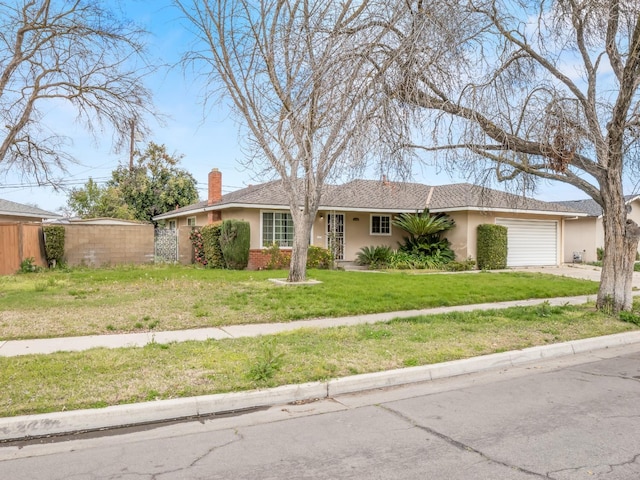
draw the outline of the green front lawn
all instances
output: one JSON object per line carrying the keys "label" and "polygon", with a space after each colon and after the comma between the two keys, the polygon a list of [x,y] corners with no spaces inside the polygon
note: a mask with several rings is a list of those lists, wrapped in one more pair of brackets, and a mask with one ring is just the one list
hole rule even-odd
{"label": "green front lawn", "polygon": [[269,282],[268,278],[286,278],[285,271],[225,271],[176,266],[155,266],[102,269],[77,269],[66,272],[48,272],[0,277],[0,340],[159,330],[172,330],[238,324],[291,321],[308,318],[345,316],[361,314],[533,298],[557,297],[597,293],[598,283],[558,276],[522,272],[413,275],[399,272],[393,273],[352,272],[311,270],[308,277],[324,282],[318,285],[300,286],[280,286]]}

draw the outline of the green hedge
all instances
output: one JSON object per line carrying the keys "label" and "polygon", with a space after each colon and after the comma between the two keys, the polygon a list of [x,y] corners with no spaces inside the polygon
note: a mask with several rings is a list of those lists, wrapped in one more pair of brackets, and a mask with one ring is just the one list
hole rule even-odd
{"label": "green hedge", "polygon": [[504,269],[507,265],[507,227],[501,225],[489,224],[482,224],[477,227],[477,260],[478,268],[482,270]]}
{"label": "green hedge", "polygon": [[222,225],[222,221],[217,223],[211,224],[202,227],[200,230],[202,244],[202,248],[204,252],[204,264],[207,268],[222,269],[226,267],[220,243],[220,238]]}
{"label": "green hedge", "polygon": [[222,222],[220,237],[220,245],[227,268],[238,270],[244,269],[248,266],[250,243],[250,223],[243,221],[230,219]]}
{"label": "green hedge", "polygon": [[47,262],[51,266],[60,266],[64,264],[65,231],[65,227],[61,225],[48,225],[43,227],[45,243],[45,254]]}

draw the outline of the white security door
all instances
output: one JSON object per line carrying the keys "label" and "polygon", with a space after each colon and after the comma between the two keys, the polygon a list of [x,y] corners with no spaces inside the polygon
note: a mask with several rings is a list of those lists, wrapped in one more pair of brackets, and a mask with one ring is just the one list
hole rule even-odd
{"label": "white security door", "polygon": [[327,214],[327,247],[335,254],[335,260],[344,260],[345,230],[344,219],[344,214],[340,213]]}
{"label": "white security door", "polygon": [[558,264],[558,221],[550,221],[524,220],[497,218],[495,223],[507,227],[508,231],[508,246],[507,265],[511,267],[522,266],[550,266]]}

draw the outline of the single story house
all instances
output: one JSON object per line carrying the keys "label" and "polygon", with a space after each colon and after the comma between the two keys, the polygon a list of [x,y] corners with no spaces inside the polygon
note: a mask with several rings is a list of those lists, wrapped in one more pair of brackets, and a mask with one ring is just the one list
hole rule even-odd
{"label": "single story house", "polygon": [[[568,219],[565,223],[565,238],[564,251],[565,261],[571,262],[575,257],[575,261],[588,262],[595,262],[597,258],[597,249],[604,247],[604,234],[602,218],[602,209],[598,203],[592,199],[557,202],[564,206],[582,213],[584,215]],[[640,195],[630,195],[625,197],[629,218],[640,225]]]}
{"label": "single story house", "polygon": [[62,218],[62,215],[43,210],[39,208],[7,200],[0,199],[0,222],[40,222],[47,219],[53,219]]}
{"label": "single story house", "polygon": [[[587,215],[567,206],[528,198],[466,183],[435,186],[414,183],[367,180],[354,180],[341,185],[325,185],[321,204],[313,224],[310,244],[327,248],[330,242],[335,241],[338,260],[353,261],[361,247],[372,245],[386,245],[396,249],[406,233],[391,223],[397,214],[420,212],[428,207],[432,213],[446,212],[455,220],[456,226],[446,234],[458,259],[476,258],[477,227],[481,224],[499,224],[508,227],[508,266],[544,266],[559,265],[565,261],[563,249],[566,223],[570,219]],[[208,200],[155,216],[154,221],[163,221],[170,228],[201,226],[224,219],[243,219],[251,224],[250,268],[259,268],[263,249],[277,241],[282,248],[290,248],[293,240],[293,226],[286,197],[279,180],[251,186],[222,196],[222,173],[214,168],[208,176]]]}

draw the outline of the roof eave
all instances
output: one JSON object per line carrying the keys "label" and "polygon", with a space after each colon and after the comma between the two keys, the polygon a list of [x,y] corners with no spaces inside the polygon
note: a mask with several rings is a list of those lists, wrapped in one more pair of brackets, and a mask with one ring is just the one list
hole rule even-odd
{"label": "roof eave", "polygon": [[198,213],[203,213],[208,211],[211,209],[208,207],[200,207],[195,209],[190,210],[176,213],[175,211],[168,212],[154,216],[151,220],[155,221],[173,218],[177,218],[187,216],[191,216]]}
{"label": "roof eave", "polygon": [[19,212],[7,211],[0,211],[0,216],[24,217],[41,219],[52,219],[63,218],[63,215],[53,214],[48,214],[46,215],[30,213]]}
{"label": "roof eave", "polygon": [[[522,213],[553,216],[580,217],[588,217],[588,214],[580,212],[566,212],[554,210],[547,210],[516,208],[494,207],[455,206],[457,207],[433,208],[429,209],[434,212],[476,211],[481,212],[516,213]],[[270,204],[248,203],[235,202],[235,203],[220,204],[208,206],[198,209],[176,214],[167,213],[152,218],[156,220],[186,216],[198,213],[228,209],[233,208],[247,208],[269,210],[288,210],[290,206],[279,204]],[[382,213],[413,213],[424,209],[420,207],[412,208],[386,208],[364,207],[342,207],[326,205],[320,205],[317,211],[340,211]]]}
{"label": "roof eave", "polygon": [[575,217],[588,217],[588,214],[580,212],[571,212],[552,210],[546,210],[517,208],[495,207],[484,207],[463,206],[459,207],[433,208],[430,211],[439,213],[440,212],[446,213],[448,212],[465,210],[470,211],[505,213],[521,213],[541,215]]}

